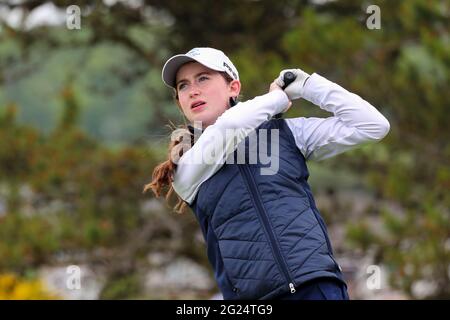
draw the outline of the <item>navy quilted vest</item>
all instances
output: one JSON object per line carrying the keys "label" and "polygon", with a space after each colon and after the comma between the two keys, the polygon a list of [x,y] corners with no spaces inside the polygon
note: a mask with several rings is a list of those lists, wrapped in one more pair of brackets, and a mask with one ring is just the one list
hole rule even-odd
{"label": "navy quilted vest", "polygon": [[[295,288],[306,281],[319,277],[333,277],[343,280],[339,265],[335,261],[325,225],[316,206],[307,181],[309,175],[304,156],[297,148],[291,131],[283,119],[272,119],[265,122],[254,131],[259,140],[260,129],[279,129],[279,164],[278,173],[271,175],[261,175],[261,167],[270,167],[270,164],[262,164],[260,160],[255,164],[249,164],[248,155],[255,151],[249,145],[249,136],[245,141],[246,164],[226,163],[209,179],[202,184],[191,207],[199,221],[207,246],[207,254],[214,271],[215,277],[225,299],[270,299],[282,294],[295,292]],[[270,146],[272,131],[268,130],[266,142],[270,153],[275,149]],[[232,155],[237,159],[237,151]]]}

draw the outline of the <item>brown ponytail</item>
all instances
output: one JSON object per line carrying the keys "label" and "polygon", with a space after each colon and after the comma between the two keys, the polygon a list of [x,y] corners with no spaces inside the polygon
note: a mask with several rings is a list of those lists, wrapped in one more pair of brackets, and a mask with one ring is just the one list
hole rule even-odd
{"label": "brown ponytail", "polygon": [[[152,176],[152,181],[144,186],[144,193],[151,189],[156,197],[160,197],[164,187],[169,187],[165,197],[167,203],[169,203],[171,197],[174,192],[173,185],[172,187],[173,178],[177,165],[176,163],[183,153],[191,148],[193,141],[193,135],[186,126],[180,128],[176,128],[172,133],[168,149],[168,159],[154,168]],[[176,212],[180,214],[184,213],[188,203],[185,201],[175,192],[177,198],[177,202],[173,209]]]}

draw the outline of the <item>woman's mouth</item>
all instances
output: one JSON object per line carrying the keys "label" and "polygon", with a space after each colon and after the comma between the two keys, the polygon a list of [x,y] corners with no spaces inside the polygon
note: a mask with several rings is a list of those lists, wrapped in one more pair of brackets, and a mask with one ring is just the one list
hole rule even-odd
{"label": "woman's mouth", "polygon": [[198,101],[191,104],[191,110],[194,111],[199,111],[203,109],[206,105],[207,104],[203,101]]}

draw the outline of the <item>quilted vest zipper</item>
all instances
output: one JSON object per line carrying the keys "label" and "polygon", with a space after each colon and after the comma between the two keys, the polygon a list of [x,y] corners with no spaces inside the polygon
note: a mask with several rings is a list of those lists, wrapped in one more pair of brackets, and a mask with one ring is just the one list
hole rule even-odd
{"label": "quilted vest zipper", "polygon": [[241,164],[237,166],[245,178],[244,181],[246,181],[247,186],[252,196],[252,200],[256,206],[256,210],[261,219],[264,228],[269,237],[269,241],[277,263],[285,278],[288,283],[289,288],[291,293],[296,293],[295,283],[291,277],[288,270],[287,265],[281,254],[280,249],[277,242],[273,231],[271,227],[270,222],[265,209],[260,198],[259,192],[257,186],[251,173],[246,165]]}

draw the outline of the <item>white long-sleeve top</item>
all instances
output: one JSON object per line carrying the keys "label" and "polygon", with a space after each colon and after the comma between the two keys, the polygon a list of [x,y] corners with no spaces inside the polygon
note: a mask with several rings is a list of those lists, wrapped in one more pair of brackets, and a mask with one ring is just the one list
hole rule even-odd
{"label": "white long-sleeve top", "polygon": [[[308,79],[303,89],[303,98],[335,115],[327,118],[302,117],[285,119],[295,139],[296,145],[307,160],[322,160],[336,155],[368,141],[379,141],[389,132],[390,126],[389,122],[377,109],[357,95],[350,92],[314,72]],[[175,191],[182,199],[191,204],[195,197],[201,185],[221,168],[225,162],[228,155],[234,152],[241,141],[255,129],[265,121],[286,109],[289,101],[286,94],[279,89],[238,104],[224,112],[215,122],[204,130],[191,149],[185,152],[178,162],[174,177],[173,186]],[[234,140],[227,136],[226,131],[233,130]],[[208,154],[208,161],[203,157]]]}

